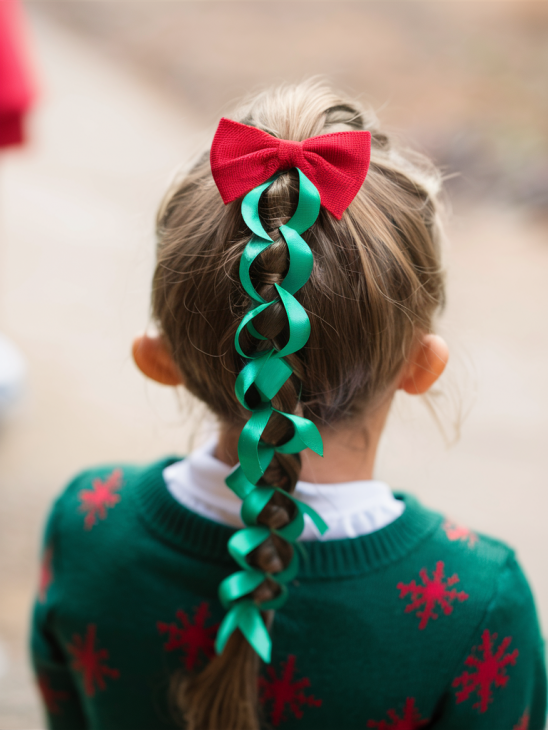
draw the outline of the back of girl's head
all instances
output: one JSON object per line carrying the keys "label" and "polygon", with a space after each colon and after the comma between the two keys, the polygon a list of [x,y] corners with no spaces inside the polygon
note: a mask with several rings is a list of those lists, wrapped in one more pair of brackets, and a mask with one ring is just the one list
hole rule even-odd
{"label": "back of girl's head", "polygon": [[[433,317],[444,301],[444,278],[440,260],[439,175],[423,157],[396,148],[388,136],[380,131],[375,115],[314,82],[266,90],[241,107],[231,118],[285,140],[301,141],[317,135],[348,130],[371,131],[371,161],[365,182],[339,222],[322,207],[317,221],[303,236],[312,250],[315,262],[310,278],[296,296],[309,316],[312,331],[305,347],[287,358],[294,374],[274,397],[273,406],[285,412],[296,412],[316,423],[320,429],[364,419],[394,388],[397,377],[419,334],[431,331]],[[234,335],[251,302],[239,281],[239,261],[252,235],[243,220],[238,202],[224,206],[212,177],[208,153],[169,193],[158,215],[158,260],[154,278],[153,311],[186,385],[225,425],[242,425],[247,415],[235,396],[234,382],[244,363],[234,347]],[[189,727],[198,730],[246,730],[258,727],[256,692],[257,657],[239,632],[235,632],[221,656],[215,658],[202,674],[184,683],[177,694]],[[257,259],[250,270],[253,285],[267,302],[277,298],[274,283],[281,283],[288,269],[287,247],[277,229],[292,216],[298,201],[298,179],[295,170],[283,173],[261,196],[259,211],[264,228],[276,242]],[[253,322],[266,339],[266,346],[279,348],[288,340],[287,323],[281,304],[275,303]],[[291,493],[298,479],[300,464],[298,456],[277,453],[263,480]],[[274,540],[250,559],[263,569],[289,562],[282,545]],[[287,419],[272,417],[262,438],[276,445],[289,437]],[[270,526],[288,521],[291,508],[283,496],[262,520]]]}

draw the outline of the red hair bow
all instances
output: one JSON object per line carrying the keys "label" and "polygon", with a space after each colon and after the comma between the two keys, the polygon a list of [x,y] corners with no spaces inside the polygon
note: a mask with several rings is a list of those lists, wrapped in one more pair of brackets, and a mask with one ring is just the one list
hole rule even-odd
{"label": "red hair bow", "polygon": [[256,128],[227,119],[222,117],[213,140],[210,156],[212,174],[225,204],[237,199],[267,180],[277,171],[298,167],[319,191],[322,205],[340,220],[343,213],[355,197],[364,181],[369,167],[371,138],[370,131],[351,131],[334,133],[313,137],[301,142],[282,140]]}

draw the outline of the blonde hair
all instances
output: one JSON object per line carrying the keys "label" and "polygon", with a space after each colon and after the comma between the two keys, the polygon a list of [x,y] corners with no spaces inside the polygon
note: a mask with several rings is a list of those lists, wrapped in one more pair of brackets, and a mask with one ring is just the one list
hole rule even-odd
{"label": "blonde hair", "polygon": [[[324,133],[353,129],[372,132],[371,162],[365,183],[339,222],[322,208],[317,222],[303,236],[314,253],[314,266],[310,279],[296,295],[311,319],[311,335],[306,346],[288,359],[294,373],[275,398],[272,405],[284,412],[298,412],[320,425],[333,425],[363,416],[387,392],[412,349],[418,333],[431,331],[434,314],[444,303],[444,276],[441,263],[439,205],[440,175],[424,157],[398,148],[379,128],[375,115],[318,83],[310,82],[294,86],[286,85],[267,90],[242,105],[232,118],[286,140],[300,141]],[[202,401],[226,424],[242,425],[248,416],[235,397],[234,382],[244,363],[234,348],[234,334],[250,303],[239,281],[239,259],[250,237],[237,202],[224,207],[211,174],[208,153],[168,193],[158,214],[158,253],[152,300],[154,313],[189,390]],[[175,697],[190,730],[257,730],[259,726],[257,689],[258,657],[239,631],[234,632],[222,655],[215,658],[201,674],[176,682]],[[262,195],[259,211],[264,227],[277,242],[266,250],[250,270],[254,286],[268,302],[275,297],[274,283],[282,282],[288,265],[286,244],[277,229],[289,219],[296,206],[298,188],[296,171],[287,171]],[[250,563],[274,574],[287,566],[292,554],[290,545],[274,535],[250,555]],[[262,481],[292,493],[300,473],[300,456],[276,454]],[[287,323],[281,305],[274,304],[253,322],[267,339],[266,347],[281,347],[287,339]],[[260,514],[261,523],[276,529],[293,518],[291,502],[279,493]],[[287,439],[287,418],[271,418],[262,439],[275,445]],[[274,595],[268,579],[255,591],[254,598],[259,605]],[[244,352],[251,347],[242,336]]]}

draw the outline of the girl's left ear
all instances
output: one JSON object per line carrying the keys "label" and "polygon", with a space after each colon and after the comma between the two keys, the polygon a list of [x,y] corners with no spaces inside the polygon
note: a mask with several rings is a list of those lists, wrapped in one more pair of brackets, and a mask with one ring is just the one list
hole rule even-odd
{"label": "girl's left ear", "polygon": [[156,335],[152,336],[145,333],[136,337],[132,346],[132,353],[134,361],[137,366],[145,376],[161,384],[172,386],[185,385],[182,376],[178,369],[164,340],[160,335]]}
{"label": "girl's left ear", "polygon": [[426,393],[434,384],[444,371],[449,357],[449,351],[446,343],[440,336],[429,334],[422,336],[403,369],[399,383],[398,388],[410,394],[417,395]]}

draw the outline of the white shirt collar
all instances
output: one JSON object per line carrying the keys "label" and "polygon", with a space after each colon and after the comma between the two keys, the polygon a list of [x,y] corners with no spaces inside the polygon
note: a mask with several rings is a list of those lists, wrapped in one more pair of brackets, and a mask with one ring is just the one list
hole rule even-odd
{"label": "white shirt collar", "polygon": [[[297,482],[294,496],[317,511],[329,526],[329,530],[321,537],[312,521],[305,517],[306,525],[300,539],[307,540],[319,539],[330,540],[356,537],[379,530],[400,516],[404,509],[404,503],[394,497],[388,485],[377,479],[329,484],[315,484],[302,481]],[[162,473],[170,494],[182,505],[208,519],[238,528],[243,526],[240,516],[241,501],[226,485],[224,480],[233,469],[213,456],[216,442],[212,441],[191,453],[188,457],[167,467]]]}

